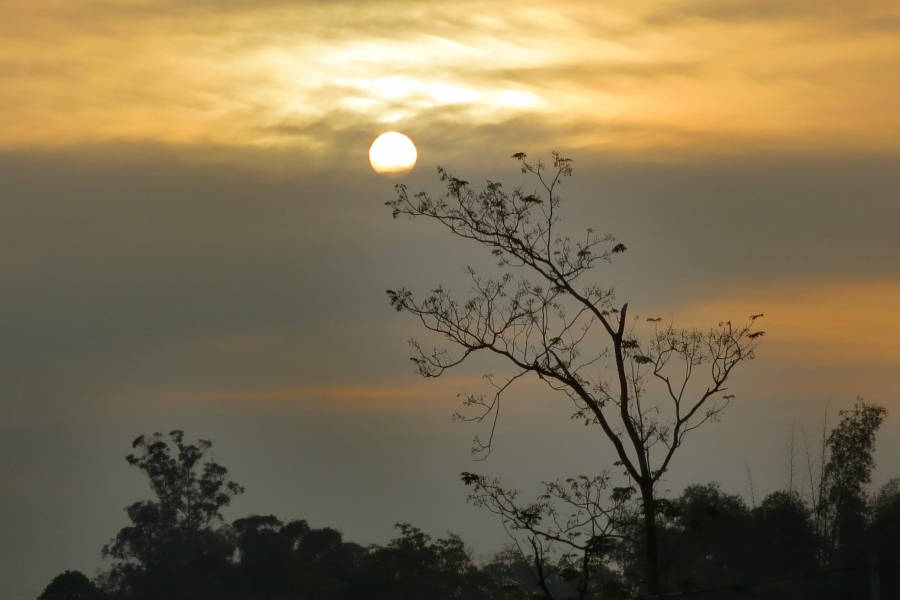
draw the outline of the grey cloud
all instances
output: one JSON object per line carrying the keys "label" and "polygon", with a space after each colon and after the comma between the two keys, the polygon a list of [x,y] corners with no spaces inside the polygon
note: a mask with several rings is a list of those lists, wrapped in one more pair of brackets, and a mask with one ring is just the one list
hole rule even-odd
{"label": "grey cloud", "polygon": [[19,78],[48,77],[57,77],[71,74],[74,69],[74,65],[69,61],[62,60],[58,62],[27,60],[0,60],[0,78],[6,79]]}
{"label": "grey cloud", "polygon": [[[258,162],[284,162],[272,171],[212,160],[212,149],[170,151],[160,148],[114,147],[2,155],[0,165],[0,328],[4,336],[0,351],[3,477],[14,484],[0,492],[0,527],[5,539],[24,539],[21,555],[0,554],[0,579],[31,590],[66,568],[93,569],[100,546],[123,524],[121,508],[146,492],[121,459],[136,434],[179,427],[217,442],[217,456],[249,490],[236,510],[310,519],[322,525],[344,526],[351,539],[385,542],[393,522],[408,519],[430,531],[453,528],[484,551],[494,550],[503,532],[490,533],[465,501],[454,477],[469,464],[466,449],[474,430],[448,423],[459,399],[451,397],[426,415],[383,416],[330,411],[327,405],[154,401],[166,393],[412,380],[405,341],[418,330],[388,307],[383,290],[398,284],[425,291],[438,282],[460,280],[462,264],[491,265],[491,259],[418,221],[392,220],[383,202],[393,196],[392,182],[373,175],[365,162],[364,128],[360,125],[345,131],[346,159],[330,169],[311,168],[302,156],[269,152]],[[616,234],[630,249],[601,275],[639,310],[711,297],[727,286],[815,276],[893,278],[900,267],[897,155],[796,156],[784,153],[726,158],[681,158],[679,164],[629,161],[596,150],[556,147],[575,159],[575,176],[563,185],[565,225],[575,231],[591,226]],[[475,185],[489,178],[510,187],[529,184],[509,156],[517,150],[546,159],[554,131],[535,116],[470,130],[432,116],[411,133],[421,149],[421,164],[406,181],[412,190],[440,190],[431,166],[438,161]],[[577,473],[603,462],[586,434],[570,434],[567,406],[550,402],[540,415],[523,408],[504,431],[490,472],[527,481]],[[758,433],[785,422],[781,403],[761,411],[759,402],[725,419],[747,435],[717,467],[726,472],[742,451],[758,457]],[[384,523],[359,510],[353,500],[363,496]],[[392,478],[394,487],[376,485],[372,472]],[[710,448],[698,437],[697,457]],[[438,498],[441,511],[423,510]],[[58,528],[44,526],[56,514]],[[591,457],[574,465],[571,456]]]}
{"label": "grey cloud", "polygon": [[734,23],[758,21],[795,20],[814,21],[838,19],[846,24],[855,23],[857,27],[864,27],[874,14],[892,13],[893,6],[883,0],[862,0],[858,1],[844,0],[769,0],[765,1],[749,0],[686,0],[651,12],[644,18],[644,22],[650,25],[666,26],[679,24],[688,19],[698,18],[725,23]]}
{"label": "grey cloud", "polygon": [[[521,114],[489,124],[474,124],[470,115],[473,107],[465,103],[421,109],[409,118],[392,123],[376,123],[362,115],[349,114],[340,110],[332,111],[322,118],[310,123],[298,123],[287,121],[270,126],[266,131],[278,133],[286,139],[295,139],[299,136],[309,136],[329,143],[324,153],[311,158],[318,163],[343,164],[352,156],[363,162],[367,161],[366,153],[371,142],[384,131],[397,130],[411,136],[419,149],[420,164],[427,159],[433,163],[451,159],[469,164],[472,147],[487,147],[503,149],[521,144],[526,131],[530,141],[548,140],[545,145],[552,145],[550,140],[578,130],[575,125],[555,126],[541,122],[541,115],[537,113]],[[394,106],[387,104],[388,109],[410,110],[406,104],[398,103]]]}
{"label": "grey cloud", "polygon": [[[166,32],[180,31],[198,36],[221,33],[221,27],[233,27],[245,34],[234,43],[256,45],[274,36],[313,36],[324,39],[345,38],[359,39],[360,34],[368,34],[395,39],[447,32],[465,33],[471,29],[471,15],[463,11],[456,11],[444,2],[417,3],[415,11],[385,0],[269,0],[156,0],[151,2],[133,3],[74,2],[63,6],[53,6],[52,22],[78,24],[82,31],[89,31],[95,34],[120,33],[123,25],[152,29],[161,24]],[[269,15],[282,25],[269,30],[266,35],[247,35],[246,22],[228,19],[264,19]],[[326,9],[332,13],[325,18],[313,18],[305,11],[320,11],[314,16],[321,17]],[[427,17],[423,18],[422,9],[427,10]]]}
{"label": "grey cloud", "polygon": [[740,0],[729,0],[718,2],[699,0],[661,9],[652,13],[645,17],[644,22],[650,25],[669,25],[678,24],[689,18],[700,18],[724,22],[732,22],[770,20],[796,18],[809,12],[809,8],[806,3],[781,1],[759,2]]}
{"label": "grey cloud", "polygon": [[[383,293],[380,282],[347,276],[361,266],[382,258],[391,241],[368,234],[370,218],[389,218],[377,198],[371,204],[345,203],[345,199],[371,197],[360,184],[338,185],[327,175],[276,180],[267,176],[251,176],[232,166],[191,166],[172,161],[148,159],[145,165],[93,165],[60,155],[21,160],[7,158],[0,167],[3,191],[0,253],[10,257],[0,276],[2,314],[6,316],[2,368],[13,387],[51,384],[53,379],[37,375],[49,369],[58,371],[62,389],[93,370],[96,383],[128,386],[128,378],[157,377],[165,371],[174,383],[185,374],[167,354],[184,355],[195,342],[223,336],[256,334],[287,339],[293,356],[307,355],[311,363],[299,366],[297,359],[276,359],[284,348],[274,347],[264,374],[250,376],[279,379],[292,372],[323,373],[323,362],[337,350],[332,336],[319,337],[322,325],[349,327],[362,316],[356,308],[360,296],[374,295],[378,307]],[[227,377],[233,366],[209,364],[212,371],[201,378]],[[157,373],[140,365],[142,353],[154,357]],[[4,405],[17,397],[7,385]],[[367,252],[361,252],[362,240],[368,240]],[[371,371],[364,366],[354,376]],[[126,373],[112,374],[120,366]]]}
{"label": "grey cloud", "polygon": [[702,75],[707,65],[701,61],[679,62],[637,63],[609,63],[587,62],[572,63],[543,67],[526,67],[514,69],[485,69],[481,71],[457,72],[458,75],[468,75],[473,81],[495,83],[502,81],[532,85],[548,86],[555,82],[565,82],[588,88],[608,90],[631,84],[636,80],[655,80],[670,77],[696,77]]}
{"label": "grey cloud", "polygon": [[893,32],[900,29],[900,14],[887,14],[873,17],[863,20],[863,25],[869,30]]}
{"label": "grey cloud", "polygon": [[612,160],[604,166],[602,159],[587,167],[589,181],[578,183],[580,193],[601,196],[583,218],[594,223],[603,214],[621,223],[621,236],[638,264],[652,264],[663,285],[687,292],[700,281],[716,281],[720,288],[802,278],[893,278],[900,269],[900,244],[894,232],[900,213],[895,191],[900,185],[896,155],[795,156],[773,154],[704,160],[673,165],[635,166]]}

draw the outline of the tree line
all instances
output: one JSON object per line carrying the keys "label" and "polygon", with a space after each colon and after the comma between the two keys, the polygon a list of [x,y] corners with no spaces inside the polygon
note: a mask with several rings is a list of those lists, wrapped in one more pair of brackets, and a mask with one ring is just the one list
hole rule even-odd
{"label": "tree line", "polygon": [[[221,511],[245,489],[229,479],[227,469],[209,458],[210,441],[186,443],[182,431],[138,437],[127,461],[147,477],[153,497],[125,507],[130,522],[100,552],[111,564],[92,579],[79,572],[66,571],[52,580],[38,600],[525,600],[611,600],[641,597],[646,588],[641,510],[625,500],[604,533],[594,536],[588,552],[577,552],[571,544],[548,545],[554,525],[563,521],[565,499],[587,506],[599,496],[589,496],[603,481],[585,477],[546,484],[549,491],[532,502],[519,503],[517,491],[503,489],[496,481],[464,472],[463,478],[473,489],[471,500],[500,514],[512,538],[501,551],[479,561],[456,534],[434,539],[413,525],[399,523],[397,537],[384,545],[363,545],[346,540],[337,528],[313,528],[304,520],[284,521],[274,516],[251,515],[226,523]],[[825,461],[756,503],[724,491],[715,483],[690,485],[679,496],[660,501],[657,519],[661,581],[667,594],[692,595],[702,598],[841,599],[869,597],[874,559],[883,599],[900,596],[900,478],[892,479],[873,494],[867,490],[872,475],[875,435],[886,414],[884,408],[859,401],[824,438]],[[585,511],[574,511],[582,524],[591,520]]]}

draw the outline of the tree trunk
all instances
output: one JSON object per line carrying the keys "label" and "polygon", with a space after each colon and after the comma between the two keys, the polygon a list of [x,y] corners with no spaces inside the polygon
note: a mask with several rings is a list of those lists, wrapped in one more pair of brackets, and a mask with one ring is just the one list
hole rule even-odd
{"label": "tree trunk", "polygon": [[646,571],[647,587],[648,595],[652,597],[661,596],[660,574],[656,519],[656,506],[653,494],[653,487],[651,483],[649,486],[641,486],[642,498],[642,507],[644,520]]}

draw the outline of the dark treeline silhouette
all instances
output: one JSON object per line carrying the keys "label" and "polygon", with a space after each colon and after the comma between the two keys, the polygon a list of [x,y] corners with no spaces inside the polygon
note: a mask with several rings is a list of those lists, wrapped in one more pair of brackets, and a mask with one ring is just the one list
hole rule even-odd
{"label": "dark treeline silhouette", "polygon": [[[334,528],[315,529],[303,520],[284,521],[274,516],[248,516],[227,524],[221,512],[243,488],[229,479],[226,469],[209,458],[210,441],[187,444],[182,431],[174,431],[168,435],[139,436],[127,461],[148,477],[154,499],[134,503],[125,509],[131,522],[101,550],[111,565],[92,580],[80,572],[67,571],[53,579],[38,600],[373,600],[614,599],[637,598],[645,587],[642,512],[623,495],[616,512],[604,513],[608,527],[586,536],[585,543],[553,546],[541,520],[562,518],[550,501],[593,497],[589,490],[603,490],[602,479],[579,478],[530,504],[516,505],[516,494],[468,473],[463,479],[475,488],[476,503],[499,511],[514,541],[493,557],[477,560],[457,535],[435,540],[410,524],[398,524],[399,535],[387,544],[363,546],[347,540]],[[900,598],[900,477],[870,492],[875,436],[887,412],[881,407],[859,401],[830,432],[824,430],[820,448],[800,452],[804,468],[795,470],[793,443],[788,485],[757,502],[726,493],[715,483],[688,486],[679,497],[660,500],[657,509],[661,583],[666,597],[694,597],[704,599],[759,598],[784,600],[872,598],[873,586],[880,590],[880,598]]]}

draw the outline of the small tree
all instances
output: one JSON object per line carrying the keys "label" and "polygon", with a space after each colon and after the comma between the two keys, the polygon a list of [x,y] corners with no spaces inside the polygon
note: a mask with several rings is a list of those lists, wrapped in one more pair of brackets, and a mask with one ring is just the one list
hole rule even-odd
{"label": "small tree", "polygon": [[[572,173],[571,160],[553,152],[553,171],[541,162],[527,163],[525,153],[515,154],[523,173],[532,173],[541,187],[531,194],[519,188],[507,194],[499,183],[490,182],[478,193],[468,183],[437,168],[447,192],[436,198],[423,192],[410,196],[405,185],[397,185],[398,198],[388,202],[394,217],[427,218],[437,222],[453,234],[489,248],[502,268],[523,270],[530,276],[515,277],[510,270],[498,278],[482,278],[470,266],[466,270],[473,282],[470,298],[460,302],[440,285],[422,301],[405,288],[387,291],[394,309],[416,315],[426,329],[441,334],[462,353],[452,356],[447,349],[426,350],[413,340],[417,370],[423,377],[436,377],[483,350],[503,358],[514,372],[502,381],[489,378],[496,389],[492,396],[468,395],[467,404],[483,411],[471,418],[481,420],[492,414],[495,427],[502,395],[514,381],[531,373],[575,403],[574,417],[599,427],[605,440],[611,444],[641,500],[646,558],[646,586],[651,596],[660,594],[655,488],[689,433],[705,422],[717,419],[732,396],[724,394],[726,382],[737,364],[754,357],[755,340],[764,333],[752,329],[757,315],[739,327],[728,321],[707,332],[677,329],[652,318],[652,332],[643,336],[628,313],[628,303],[616,306],[613,288],[583,280],[595,267],[627,249],[610,235],[600,236],[592,228],[576,240],[560,232],[558,185]],[[699,368],[707,369],[707,385],[688,386]],[[489,452],[494,428],[486,444],[476,438],[475,452]],[[649,395],[650,380],[660,383],[658,397]]]}
{"label": "small tree", "polygon": [[243,487],[227,479],[227,469],[206,457],[212,442],[201,439],[197,445],[184,443],[184,432],[175,430],[169,434],[175,453],[160,433],[136,438],[132,445],[140,452],[126,457],[128,464],[136,467],[148,477],[155,499],[137,502],[125,508],[132,525],[123,528],[102,550],[102,555],[115,560],[106,578],[107,586],[135,598],[214,598],[224,597],[214,580],[222,578],[213,576],[230,567],[230,558],[235,548],[225,529],[221,509],[229,505],[232,497],[243,492]]}
{"label": "small tree", "polygon": [[858,556],[856,545],[861,544],[867,520],[868,502],[866,487],[871,481],[871,475],[875,466],[874,447],[877,432],[888,412],[884,407],[866,403],[858,397],[853,409],[839,411],[841,420],[829,434],[826,440],[828,459],[822,471],[822,493],[817,507],[825,538],[824,556],[826,563],[845,562],[868,558]]}
{"label": "small tree", "polygon": [[500,516],[504,528],[512,539],[537,589],[549,600],[566,595],[578,600],[584,600],[602,593],[604,598],[616,598],[626,590],[620,578],[613,576],[606,564],[632,520],[632,488],[616,488],[610,491],[609,474],[604,472],[593,478],[583,476],[544,484],[544,491],[534,502],[523,504],[518,499],[519,491],[502,488],[499,480],[471,473],[462,473],[463,482],[473,488],[469,501]]}

